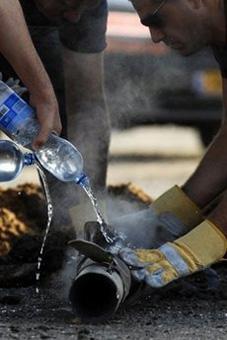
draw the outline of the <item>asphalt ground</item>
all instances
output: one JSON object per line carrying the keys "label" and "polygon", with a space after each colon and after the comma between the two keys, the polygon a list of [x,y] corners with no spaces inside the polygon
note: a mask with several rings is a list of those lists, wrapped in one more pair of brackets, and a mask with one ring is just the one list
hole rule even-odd
{"label": "asphalt ground", "polygon": [[[64,298],[61,286],[57,286],[54,278],[50,286],[44,287],[39,296],[35,292],[34,287],[24,288],[0,289],[0,339],[48,339],[111,340],[117,339],[148,340],[155,339],[160,340],[164,339],[185,340],[200,339],[205,340],[226,339],[227,329],[227,269],[224,263],[215,269],[220,278],[218,286],[207,285],[207,277],[199,275],[181,282],[169,289],[152,294],[138,300],[135,304],[122,309],[111,319],[105,323],[94,325],[83,324],[73,315],[69,305]],[[174,184],[182,184],[196,167],[204,151],[202,147],[198,136],[194,130],[171,127],[149,127],[113,132],[111,147],[111,157],[108,172],[108,184],[115,184],[132,182],[138,185],[154,198]],[[20,183],[33,181],[37,184],[38,178],[35,170],[27,168],[17,180],[10,183],[2,183],[1,186],[15,186]]]}

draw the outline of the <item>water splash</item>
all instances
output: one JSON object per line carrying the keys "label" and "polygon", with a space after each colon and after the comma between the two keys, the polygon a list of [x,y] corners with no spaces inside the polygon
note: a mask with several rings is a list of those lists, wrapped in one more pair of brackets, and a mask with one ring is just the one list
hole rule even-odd
{"label": "water splash", "polygon": [[119,250],[123,247],[128,246],[130,246],[129,242],[127,242],[127,237],[125,233],[118,231],[117,233],[115,229],[109,229],[109,228],[103,217],[99,207],[97,199],[91,187],[89,179],[84,173],[79,180],[77,178],[76,183],[80,185],[90,199],[92,206],[96,215],[97,221],[99,223],[100,227],[100,231],[104,237],[105,241],[107,242],[106,249],[113,254],[118,254]]}
{"label": "water splash", "polygon": [[112,244],[114,241],[114,239],[110,236],[106,227],[106,224],[99,207],[98,204],[97,199],[91,187],[90,182],[87,176],[84,176],[79,182],[77,179],[76,183],[80,185],[83,189],[89,198],[91,202],[93,208],[98,222],[100,226],[100,230],[103,235],[105,239],[108,244]]}
{"label": "water splash", "polygon": [[53,206],[48,186],[46,176],[41,166],[37,163],[36,166],[40,176],[43,186],[46,200],[47,204],[47,215],[48,217],[47,224],[44,235],[43,239],[38,258],[36,276],[36,293],[39,294],[40,271],[43,259],[43,254],[48,234],[49,234],[51,224],[53,216]]}

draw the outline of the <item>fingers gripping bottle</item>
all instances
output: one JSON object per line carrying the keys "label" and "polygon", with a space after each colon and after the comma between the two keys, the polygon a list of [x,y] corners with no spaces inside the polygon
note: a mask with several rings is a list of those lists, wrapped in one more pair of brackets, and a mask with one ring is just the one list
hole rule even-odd
{"label": "fingers gripping bottle", "polygon": [[[2,81],[0,81],[0,129],[8,136],[20,145],[21,145],[32,150],[32,142],[34,138],[38,133],[39,129],[39,124],[37,120],[35,110],[9,87]],[[76,147],[66,140],[51,133],[45,145],[35,152],[35,155],[41,165],[61,181],[74,181],[79,183],[86,177],[83,171],[83,159]]]}

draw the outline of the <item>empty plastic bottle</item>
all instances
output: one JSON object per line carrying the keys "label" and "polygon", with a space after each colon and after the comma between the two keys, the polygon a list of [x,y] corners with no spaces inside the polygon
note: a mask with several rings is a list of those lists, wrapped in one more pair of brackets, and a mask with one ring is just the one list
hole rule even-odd
{"label": "empty plastic bottle", "polygon": [[[19,144],[30,149],[32,148],[32,142],[34,138],[38,133],[39,129],[39,124],[36,118],[35,110],[27,103],[14,91],[9,86],[0,80],[0,129],[5,132],[8,136]],[[36,157],[43,167],[51,173],[61,181],[73,181],[80,183],[83,179],[87,178],[83,172],[83,159],[76,147],[66,140],[51,133],[45,145],[35,152]]]}
{"label": "empty plastic bottle", "polygon": [[21,172],[24,166],[32,165],[35,161],[35,157],[33,153],[25,153],[23,154],[21,150],[19,148],[14,142],[6,140],[0,140],[0,182],[3,182],[10,181],[16,178]]}

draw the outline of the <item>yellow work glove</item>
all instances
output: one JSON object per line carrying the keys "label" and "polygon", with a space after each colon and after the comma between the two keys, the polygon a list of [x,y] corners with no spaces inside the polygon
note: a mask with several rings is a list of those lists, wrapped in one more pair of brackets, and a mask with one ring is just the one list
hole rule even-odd
{"label": "yellow work glove", "polygon": [[137,248],[157,248],[168,241],[173,241],[177,238],[185,234],[191,230],[197,225],[202,222],[203,218],[201,211],[191,200],[178,186],[174,186],[153,202],[150,206],[143,210],[126,215],[110,220],[110,224],[117,230],[125,234],[130,244],[132,244]]}
{"label": "yellow work glove", "polygon": [[131,267],[133,277],[140,281],[142,281],[154,288],[160,288],[181,277],[186,276],[206,268],[208,267],[222,258],[226,252],[227,248],[227,242],[226,238],[220,230],[209,220],[206,220],[187,234],[173,242],[168,242],[156,250],[142,249],[133,250],[128,248],[123,248],[118,255]]}
{"label": "yellow work glove", "polygon": [[156,213],[159,217],[159,219],[164,221],[170,217],[170,215],[173,216],[183,224],[190,230],[201,222],[202,222],[203,218],[201,210],[197,207],[195,203],[185,194],[181,188],[176,185],[167,191],[152,203],[151,207]]}

